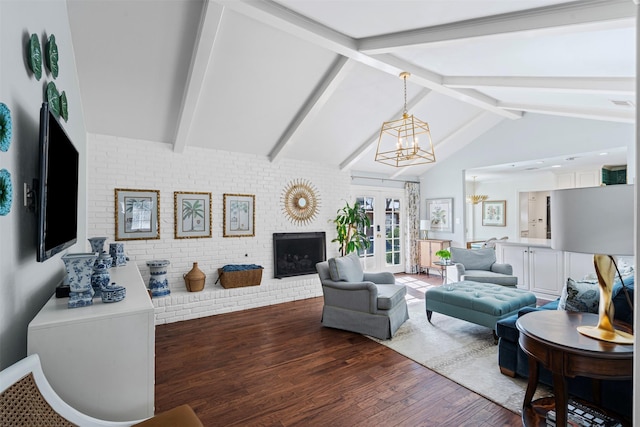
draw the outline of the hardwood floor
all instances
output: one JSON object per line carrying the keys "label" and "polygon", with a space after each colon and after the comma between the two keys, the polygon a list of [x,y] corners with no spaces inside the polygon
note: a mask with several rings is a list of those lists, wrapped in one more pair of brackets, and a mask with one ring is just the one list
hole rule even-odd
{"label": "hardwood floor", "polygon": [[[322,301],[321,297],[194,320],[156,326],[156,413],[184,403],[190,404],[206,426],[510,426],[521,425],[520,416],[480,396],[386,347],[358,334],[321,327]],[[424,281],[440,284],[438,276],[405,276],[411,298],[424,298]]]}

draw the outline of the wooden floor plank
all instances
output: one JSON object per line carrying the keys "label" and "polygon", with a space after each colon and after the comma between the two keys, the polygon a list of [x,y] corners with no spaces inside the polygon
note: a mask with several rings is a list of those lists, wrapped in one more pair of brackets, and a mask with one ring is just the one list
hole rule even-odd
{"label": "wooden floor plank", "polygon": [[[157,326],[156,331],[156,413],[185,403],[190,404],[206,426],[495,426],[520,425],[520,416],[478,395],[388,348],[358,334],[321,327],[322,298],[313,298],[289,303]],[[432,276],[434,283],[439,285],[440,279]]]}

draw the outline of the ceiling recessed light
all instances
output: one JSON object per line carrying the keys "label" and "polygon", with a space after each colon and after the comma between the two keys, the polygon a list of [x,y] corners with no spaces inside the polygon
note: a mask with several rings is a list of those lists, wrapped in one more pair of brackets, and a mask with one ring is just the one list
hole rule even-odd
{"label": "ceiling recessed light", "polygon": [[550,166],[553,168],[559,168],[562,166],[558,164]]}
{"label": "ceiling recessed light", "polygon": [[542,164],[545,162],[543,161],[537,161],[536,164]]}
{"label": "ceiling recessed light", "polygon": [[607,152],[603,152],[599,153],[600,156],[604,156],[610,154]]}

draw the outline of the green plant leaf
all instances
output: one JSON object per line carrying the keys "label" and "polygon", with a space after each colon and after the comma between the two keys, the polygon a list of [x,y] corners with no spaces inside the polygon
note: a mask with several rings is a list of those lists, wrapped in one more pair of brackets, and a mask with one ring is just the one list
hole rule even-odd
{"label": "green plant leaf", "polygon": [[370,243],[364,231],[370,226],[370,221],[363,208],[357,202],[352,208],[347,201],[345,206],[337,210],[337,216],[333,221],[336,226],[337,238],[331,241],[340,243],[340,252],[342,256],[360,249],[365,249],[369,247]]}

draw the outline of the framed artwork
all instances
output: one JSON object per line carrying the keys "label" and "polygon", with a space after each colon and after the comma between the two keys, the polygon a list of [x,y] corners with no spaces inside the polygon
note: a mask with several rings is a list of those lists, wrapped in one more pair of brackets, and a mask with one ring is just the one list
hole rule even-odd
{"label": "framed artwork", "polygon": [[129,240],[160,239],[159,220],[159,212],[160,195],[158,190],[147,190],[121,189],[115,188],[115,240]]}
{"label": "framed artwork", "polygon": [[223,213],[223,220],[224,226],[223,233],[223,237],[250,237],[255,235],[255,195],[229,194],[224,194]]}
{"label": "framed artwork", "polygon": [[499,201],[484,201],[482,207],[482,226],[506,226],[506,200],[501,200]]}
{"label": "framed artwork", "polygon": [[211,193],[205,192],[174,192],[174,235],[175,239],[212,237],[211,225],[212,221],[211,210]]}
{"label": "framed artwork", "polygon": [[441,199],[427,199],[427,219],[429,222],[431,231],[436,231],[453,232],[453,198],[445,198]]}

